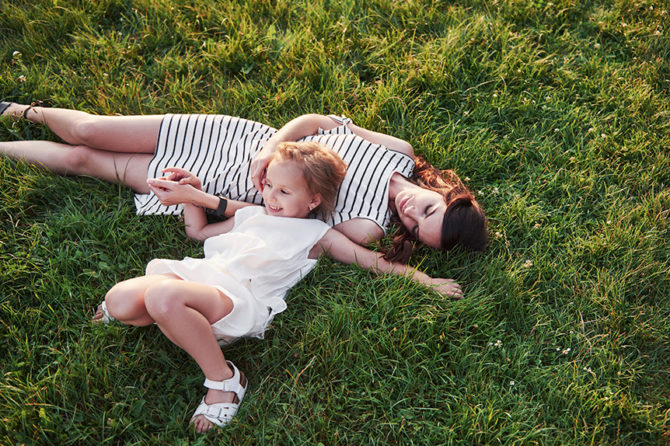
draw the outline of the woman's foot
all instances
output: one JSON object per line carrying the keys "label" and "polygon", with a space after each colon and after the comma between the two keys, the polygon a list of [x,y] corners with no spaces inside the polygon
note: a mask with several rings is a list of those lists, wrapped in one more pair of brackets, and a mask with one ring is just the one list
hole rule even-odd
{"label": "woman's foot", "polygon": [[42,121],[41,114],[37,109],[45,105],[40,101],[34,102],[30,105],[20,104],[12,102],[4,102],[4,101],[0,103],[0,116],[9,116],[16,119],[22,118],[31,120],[38,123]]}
{"label": "woman's foot", "polygon": [[4,102],[0,102],[0,116],[10,116],[14,118],[22,118],[25,112],[29,107],[28,105],[24,105],[11,102],[6,102],[2,101]]}

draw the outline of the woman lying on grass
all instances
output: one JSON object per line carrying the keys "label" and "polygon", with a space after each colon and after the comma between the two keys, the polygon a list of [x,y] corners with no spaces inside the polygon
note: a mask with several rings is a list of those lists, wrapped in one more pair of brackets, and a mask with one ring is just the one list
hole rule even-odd
{"label": "woman lying on grass", "polygon": [[[226,425],[236,413],[246,390],[246,378],[231,362],[225,360],[217,340],[227,343],[241,337],[261,337],[274,316],[286,308],[284,294],[313,268],[319,255],[324,254],[345,263],[355,263],[369,270],[408,276],[423,283],[427,277],[403,264],[386,261],[378,254],[358,245],[319,219],[306,218],[315,213],[329,214],[332,210],[338,188],[346,172],[346,164],[331,151],[315,142],[280,143],[269,161],[262,194],[265,207],[252,206],[241,209],[231,218],[222,222],[208,224],[203,208],[184,203],[184,217],[187,235],[204,241],[205,259],[186,258],[182,260],[153,259],[147,266],[146,275],[118,283],[109,291],[94,318],[97,322],[118,319],[125,324],[143,326],[156,323],[166,336],[192,356],[206,375],[205,386],[210,389],[191,419],[199,432],[208,431],[214,425]],[[192,175],[180,169],[169,169],[192,180],[187,187],[199,189],[199,185]],[[169,181],[165,180],[148,180],[149,187],[158,192]]]}
{"label": "woman lying on grass", "polygon": [[[397,138],[358,127],[345,118],[310,114],[296,118],[278,130],[260,123],[222,115],[97,116],[74,110],[30,106],[4,102],[0,106],[0,113],[48,125],[65,143],[46,141],[22,141],[0,142],[0,154],[34,164],[60,174],[93,176],[112,182],[118,181],[136,190],[135,203],[139,214],[180,214],[183,202],[218,210],[219,215],[229,217],[248,203],[262,204],[261,184],[267,164],[278,144],[283,141],[313,141],[321,143],[338,154],[348,165],[347,174],[338,192],[334,212],[323,217],[324,221],[359,245],[382,238],[392,219],[400,226],[393,245],[385,255],[385,260],[407,263],[416,240],[436,249],[448,250],[458,245],[475,250],[483,250],[487,241],[486,217],[470,192],[452,171],[441,172],[420,158],[415,158],[411,144]],[[159,176],[170,165],[191,171],[202,180],[203,192],[195,193],[178,173],[168,178],[173,181],[158,192],[152,194],[145,180]],[[443,282],[437,290],[446,295],[459,298],[463,295],[458,284]],[[224,210],[219,195],[235,200]]]}

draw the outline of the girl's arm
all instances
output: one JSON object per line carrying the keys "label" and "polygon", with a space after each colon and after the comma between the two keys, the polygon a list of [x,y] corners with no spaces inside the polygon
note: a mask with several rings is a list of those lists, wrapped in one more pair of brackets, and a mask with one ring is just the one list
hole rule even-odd
{"label": "girl's arm", "polygon": [[388,273],[408,277],[415,281],[431,288],[443,295],[459,299],[463,297],[461,288],[455,281],[448,279],[433,278],[407,265],[388,261],[384,259],[381,253],[375,252],[354,243],[343,234],[331,228],[318,243],[310,251],[310,258],[317,258],[320,254],[325,253],[334,259],[347,264],[355,264],[370,271],[378,273]]}
{"label": "girl's arm", "polygon": [[[330,130],[340,125],[334,120],[325,115],[313,114],[306,114],[292,120],[279,129],[271,138],[267,140],[262,149],[254,158],[251,165],[251,178],[258,191],[262,190],[262,183],[264,172],[278,143],[286,141],[296,141],[304,137],[317,134],[319,129]],[[347,124],[354,134],[375,144],[380,144],[392,150],[401,152],[413,157],[414,153],[412,146],[407,142],[395,137],[361,128],[352,124]]]}
{"label": "girl's arm", "polygon": [[209,224],[203,208],[190,204],[184,202],[184,215],[185,231],[188,237],[198,240],[203,241],[208,238],[228,232],[234,227],[234,216],[223,221]]}
{"label": "girl's arm", "polygon": [[[180,168],[171,167],[163,170],[163,173],[169,173],[167,177],[147,180],[148,185],[163,205],[168,206],[178,204],[186,203],[202,207],[208,209],[217,209],[220,200],[219,197],[205,192],[201,190],[201,183],[199,179],[188,171]],[[227,217],[233,216],[237,210],[254,204],[228,199],[225,215]]]}

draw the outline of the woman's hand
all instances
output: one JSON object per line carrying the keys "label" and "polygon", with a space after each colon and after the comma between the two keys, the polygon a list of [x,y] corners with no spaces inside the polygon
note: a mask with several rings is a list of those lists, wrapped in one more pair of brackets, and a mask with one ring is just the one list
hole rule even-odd
{"label": "woman's hand", "polygon": [[463,293],[460,285],[451,279],[431,278],[427,286],[442,295],[446,297],[457,299],[463,299]]}
{"label": "woman's hand", "polygon": [[261,192],[263,191],[263,186],[265,179],[265,173],[268,165],[273,156],[274,151],[276,148],[276,143],[268,140],[252,161],[250,168],[250,175],[253,183],[257,190]]}

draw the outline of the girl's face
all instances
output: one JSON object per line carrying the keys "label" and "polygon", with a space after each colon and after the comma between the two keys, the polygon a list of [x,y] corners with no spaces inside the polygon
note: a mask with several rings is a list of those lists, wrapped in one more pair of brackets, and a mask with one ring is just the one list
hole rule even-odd
{"label": "girl's face", "polygon": [[297,218],[304,218],[321,203],[320,195],[311,193],[304,178],[302,171],[297,162],[278,159],[273,159],[267,168],[264,186],[262,193],[268,215]]}
{"label": "girl's face", "polygon": [[440,249],[441,243],[442,223],[447,206],[442,195],[437,192],[426,189],[417,186],[410,189],[404,190],[397,194],[394,201],[396,211],[402,223],[412,234],[416,239],[436,249]]}

